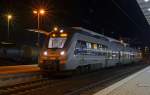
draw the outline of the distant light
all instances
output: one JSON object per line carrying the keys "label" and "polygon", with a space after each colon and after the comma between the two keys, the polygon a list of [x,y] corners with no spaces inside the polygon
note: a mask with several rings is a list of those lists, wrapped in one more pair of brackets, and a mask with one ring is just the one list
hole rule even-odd
{"label": "distant light", "polygon": [[44,14],[45,12],[45,10],[44,9],[40,9],[40,12],[39,10],[40,14]]}
{"label": "distant light", "polygon": [[33,10],[33,13],[36,14],[41,14],[41,15],[45,14],[45,10],[44,9],[40,9],[38,10]]}
{"label": "distant light", "polygon": [[54,31],[58,31],[58,28],[56,27],[54,27]]}
{"label": "distant light", "polygon": [[65,30],[60,30],[60,33],[63,33],[64,31]]}
{"label": "distant light", "polygon": [[12,18],[12,15],[9,15],[7,16],[9,20],[10,19]]}
{"label": "distant light", "polygon": [[123,40],[120,40],[121,44],[125,43],[123,41]]}
{"label": "distant light", "polygon": [[37,11],[35,10],[32,12],[35,14],[37,14]]}
{"label": "distant light", "polygon": [[59,35],[62,37],[67,37],[67,34],[65,33]]}
{"label": "distant light", "polygon": [[52,34],[52,37],[56,37],[56,34]]}
{"label": "distant light", "polygon": [[146,9],[149,11],[150,11],[150,8]]}
{"label": "distant light", "polygon": [[149,0],[144,0],[144,2],[149,2]]}

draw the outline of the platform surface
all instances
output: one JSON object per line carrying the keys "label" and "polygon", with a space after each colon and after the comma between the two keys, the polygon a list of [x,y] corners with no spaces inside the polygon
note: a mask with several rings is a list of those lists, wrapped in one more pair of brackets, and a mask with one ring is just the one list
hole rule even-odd
{"label": "platform surface", "polygon": [[10,74],[21,73],[34,72],[38,71],[41,69],[36,65],[19,65],[15,66],[0,66],[0,75],[6,74]]}
{"label": "platform surface", "polygon": [[116,83],[94,94],[95,95],[150,95],[150,66],[147,67],[136,73]]}

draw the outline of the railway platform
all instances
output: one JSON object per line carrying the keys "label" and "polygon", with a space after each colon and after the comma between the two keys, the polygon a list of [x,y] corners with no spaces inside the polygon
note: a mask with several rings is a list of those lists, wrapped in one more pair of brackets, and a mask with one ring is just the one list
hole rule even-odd
{"label": "railway platform", "polygon": [[4,74],[11,74],[22,73],[35,72],[39,71],[40,70],[38,66],[36,65],[17,65],[15,66],[0,66],[0,76]]}
{"label": "railway platform", "polygon": [[100,91],[94,94],[95,95],[150,95],[150,66],[147,67],[140,71],[120,81]]}

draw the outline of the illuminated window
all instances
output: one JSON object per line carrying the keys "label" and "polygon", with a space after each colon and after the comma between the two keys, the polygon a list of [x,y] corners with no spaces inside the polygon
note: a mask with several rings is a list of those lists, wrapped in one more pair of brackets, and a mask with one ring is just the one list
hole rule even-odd
{"label": "illuminated window", "polygon": [[66,41],[66,38],[51,38],[49,39],[48,48],[63,48]]}
{"label": "illuminated window", "polygon": [[86,44],[88,49],[91,49],[91,43],[87,42]]}
{"label": "illuminated window", "polygon": [[94,43],[93,46],[94,49],[97,49],[97,44]]}
{"label": "illuminated window", "polygon": [[[107,53],[105,52],[93,50],[96,49],[97,49],[101,47],[101,48],[104,46],[96,43],[93,43],[84,41],[78,40],[76,44],[76,45],[74,53],[76,55],[80,55],[93,56],[107,56]],[[107,48],[109,47],[105,46],[103,47]]]}

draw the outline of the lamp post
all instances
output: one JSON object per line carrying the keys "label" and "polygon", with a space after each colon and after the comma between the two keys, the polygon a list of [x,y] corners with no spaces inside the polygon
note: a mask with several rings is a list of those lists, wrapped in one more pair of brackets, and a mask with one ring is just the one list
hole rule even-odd
{"label": "lamp post", "polygon": [[40,27],[40,15],[44,15],[45,14],[45,10],[44,9],[40,9],[38,10],[34,10],[33,13],[37,15],[37,27],[38,31],[37,44],[39,47],[39,41],[40,35],[39,31]]}
{"label": "lamp post", "polygon": [[11,18],[12,20],[12,15],[8,14],[7,17],[8,30],[8,40],[9,42],[9,37],[10,27],[9,29],[10,23]]}

